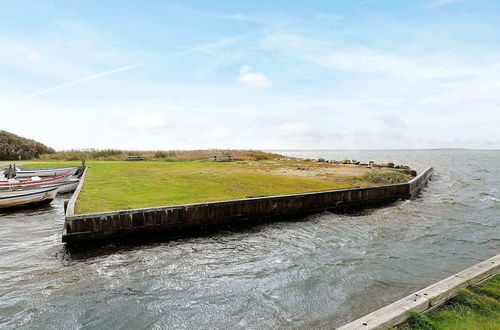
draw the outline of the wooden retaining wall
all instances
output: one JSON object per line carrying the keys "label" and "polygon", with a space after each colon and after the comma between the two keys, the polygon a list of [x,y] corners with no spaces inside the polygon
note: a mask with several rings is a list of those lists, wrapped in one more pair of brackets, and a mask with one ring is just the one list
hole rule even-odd
{"label": "wooden retaining wall", "polygon": [[168,236],[180,231],[195,231],[201,228],[225,224],[239,223],[246,221],[303,214],[326,210],[335,210],[386,203],[414,197],[427,182],[433,173],[433,168],[429,168],[407,183],[365,188],[326,191],[298,194],[243,199],[226,201],[147,208],[88,214],[74,214],[74,207],[84,181],[84,177],[68,205],[62,239],[68,245],[78,245],[87,243],[104,242],[111,240],[150,235],[163,235]]}

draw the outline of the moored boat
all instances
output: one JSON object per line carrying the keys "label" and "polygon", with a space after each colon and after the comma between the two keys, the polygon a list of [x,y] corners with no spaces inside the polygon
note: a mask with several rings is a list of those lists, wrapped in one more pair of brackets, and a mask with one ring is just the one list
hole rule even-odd
{"label": "moored boat", "polygon": [[66,182],[71,180],[71,174],[70,173],[66,174],[57,175],[52,177],[34,177],[27,179],[18,179],[0,180],[0,191],[5,190],[31,189],[44,184],[50,184],[62,182]]}
{"label": "moored boat", "polygon": [[78,169],[78,167],[53,168],[49,169],[23,169],[16,167],[15,173],[16,178],[26,178],[38,176],[39,177],[47,177],[61,175],[65,174],[74,175]]}
{"label": "moored boat", "polygon": [[43,187],[56,187],[58,188],[57,193],[66,193],[70,192],[75,191],[78,185],[79,181],[79,179],[73,179],[64,182],[60,182],[52,184],[45,184],[40,186]]}
{"label": "moored boat", "polygon": [[57,182],[41,183],[35,183],[27,184],[19,186],[11,186],[7,188],[0,189],[0,192],[5,191],[27,191],[35,189],[49,188],[56,187],[58,188],[58,193],[65,193],[74,191],[77,187],[80,179],[69,179],[69,180]]}
{"label": "moored boat", "polygon": [[29,190],[11,191],[5,192],[0,192],[0,209],[19,207],[26,206],[32,206],[44,204],[49,204],[55,197],[58,191],[58,187],[50,187],[48,188],[37,189]]}

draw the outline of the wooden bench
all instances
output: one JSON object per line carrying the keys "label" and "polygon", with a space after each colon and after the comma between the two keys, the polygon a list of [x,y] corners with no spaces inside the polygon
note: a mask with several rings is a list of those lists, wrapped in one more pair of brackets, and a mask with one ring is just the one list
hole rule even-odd
{"label": "wooden bench", "polygon": [[234,158],[230,155],[212,155],[208,158],[212,161],[232,161],[233,159]]}
{"label": "wooden bench", "polygon": [[144,157],[140,156],[136,156],[131,155],[127,156],[126,155],[125,161],[140,161],[145,160]]}

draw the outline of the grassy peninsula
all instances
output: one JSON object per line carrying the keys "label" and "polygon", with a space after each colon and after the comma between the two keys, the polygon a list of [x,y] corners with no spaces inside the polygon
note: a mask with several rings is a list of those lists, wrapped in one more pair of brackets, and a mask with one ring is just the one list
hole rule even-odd
{"label": "grassy peninsula", "polygon": [[[389,169],[374,169],[353,165],[336,165],[296,159],[276,159],[272,160],[253,160],[228,162],[194,161],[174,161],[170,160],[129,162],[130,161],[88,161],[88,173],[76,206],[76,213],[88,213],[127,209],[236,199],[252,197],[278,195],[346,188],[375,186],[379,185],[404,182],[410,179],[409,175]],[[79,162],[55,162],[40,164],[37,166],[58,166],[79,165]]]}
{"label": "grassy peninsula", "polygon": [[402,330],[424,329],[429,330],[459,330],[500,329],[500,275],[497,275],[492,278],[476,286],[463,290],[457,295],[440,308],[427,314],[416,314],[404,325],[398,328]]}

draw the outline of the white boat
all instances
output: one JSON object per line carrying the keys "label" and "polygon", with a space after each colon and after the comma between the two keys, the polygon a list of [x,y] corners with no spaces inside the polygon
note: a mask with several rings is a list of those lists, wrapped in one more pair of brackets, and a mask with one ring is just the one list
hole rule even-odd
{"label": "white boat", "polygon": [[27,191],[35,189],[49,188],[56,187],[58,188],[58,193],[65,193],[73,191],[77,188],[80,179],[70,179],[68,178],[64,181],[59,181],[55,180],[47,182],[43,181],[26,184],[5,186],[5,187],[0,186],[0,191]]}
{"label": "white boat", "polygon": [[78,169],[78,167],[55,168],[47,169],[34,169],[24,170],[20,168],[16,167],[16,178],[22,178],[37,177],[35,176],[41,177],[56,176],[65,174],[74,175]]}
{"label": "white boat", "polygon": [[70,181],[58,183],[57,183],[54,185],[58,187],[57,193],[66,193],[70,192],[75,191],[78,185],[79,181],[79,179],[71,179]]}
{"label": "white boat", "polygon": [[49,187],[51,188],[46,188],[21,191],[0,192],[0,209],[27,206],[31,206],[50,203],[55,197],[58,191],[58,187]]}
{"label": "white boat", "polygon": [[57,175],[53,177],[45,177],[41,178],[39,177],[32,177],[28,179],[16,179],[0,180],[0,191],[5,190],[10,190],[31,189],[36,188],[44,184],[50,184],[63,182],[67,182],[71,180],[71,176],[68,172],[68,174]]}

